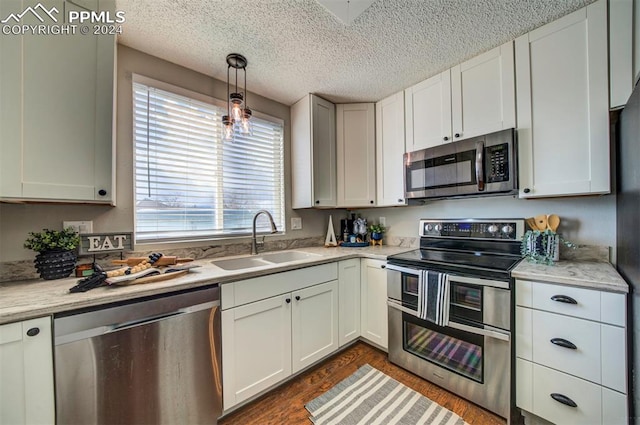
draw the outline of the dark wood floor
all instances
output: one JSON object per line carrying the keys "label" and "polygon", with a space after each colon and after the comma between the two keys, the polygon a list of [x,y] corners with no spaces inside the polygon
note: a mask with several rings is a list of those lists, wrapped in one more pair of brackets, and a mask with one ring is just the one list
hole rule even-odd
{"label": "dark wood floor", "polygon": [[385,353],[362,342],[358,342],[345,350],[340,352],[297,377],[227,416],[220,421],[220,425],[273,424],[311,424],[308,412],[304,407],[306,403],[323,393],[367,363],[457,414],[471,425],[505,425],[505,420],[424,380],[401,368],[390,363]]}

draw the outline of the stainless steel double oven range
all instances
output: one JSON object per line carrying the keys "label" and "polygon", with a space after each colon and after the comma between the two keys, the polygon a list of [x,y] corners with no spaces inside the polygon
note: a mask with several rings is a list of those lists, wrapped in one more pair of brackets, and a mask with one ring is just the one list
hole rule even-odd
{"label": "stainless steel double oven range", "polygon": [[[406,369],[509,420],[514,412],[514,383],[512,377],[513,283],[510,273],[520,260],[520,240],[524,231],[524,221],[520,219],[498,219],[434,220],[422,219],[420,223],[420,249],[388,257],[387,270],[388,280],[389,360]],[[433,275],[447,283],[446,294],[441,299],[447,317],[445,321],[430,320],[434,316],[421,312],[425,308],[433,308],[437,303],[430,299],[423,301],[423,297],[432,298],[436,292],[427,289],[427,285],[433,285]]]}

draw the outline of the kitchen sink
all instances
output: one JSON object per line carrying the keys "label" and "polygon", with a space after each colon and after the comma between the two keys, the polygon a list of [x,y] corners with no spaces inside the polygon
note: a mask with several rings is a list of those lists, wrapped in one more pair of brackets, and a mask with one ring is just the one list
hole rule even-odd
{"label": "kitchen sink", "polygon": [[212,261],[212,264],[221,268],[225,270],[236,270],[252,268],[264,266],[269,265],[273,265],[272,262],[265,261],[259,257],[242,257],[244,258],[239,258],[223,260]]}
{"label": "kitchen sink", "polygon": [[225,270],[237,270],[254,268],[269,265],[273,265],[296,261],[316,258],[322,255],[298,251],[283,251],[281,252],[266,253],[259,256],[244,257],[221,260],[215,260],[210,263]]}
{"label": "kitchen sink", "polygon": [[315,254],[299,251],[284,251],[282,252],[266,253],[261,256],[262,259],[273,263],[282,263],[294,261],[310,259],[315,258],[321,256],[319,254]]}

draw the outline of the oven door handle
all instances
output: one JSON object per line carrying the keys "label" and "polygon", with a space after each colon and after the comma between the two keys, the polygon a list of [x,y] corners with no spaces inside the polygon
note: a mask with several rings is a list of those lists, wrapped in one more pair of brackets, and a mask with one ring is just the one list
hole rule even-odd
{"label": "oven door handle", "polygon": [[398,272],[417,276],[421,276],[423,271],[421,270],[405,267],[400,266],[392,264],[387,264],[385,269]]}
{"label": "oven door handle", "polygon": [[[474,334],[493,338],[508,342],[510,341],[510,334],[497,329],[491,329],[485,326],[485,328],[478,328],[451,321],[447,326],[459,330]],[[386,304],[390,307],[408,314],[418,317],[417,312],[404,306],[398,301],[392,299],[388,299]]]}

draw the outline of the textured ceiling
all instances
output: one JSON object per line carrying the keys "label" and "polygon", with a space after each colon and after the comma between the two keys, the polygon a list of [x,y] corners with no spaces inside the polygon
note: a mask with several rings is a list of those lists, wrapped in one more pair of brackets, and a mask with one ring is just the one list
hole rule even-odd
{"label": "textured ceiling", "polygon": [[300,99],[307,93],[315,93],[337,103],[377,101],[465,60],[494,47],[592,2],[585,0],[377,0],[348,26],[315,0],[116,0],[116,8],[125,12],[126,20],[119,43],[226,81],[226,54],[236,52],[245,55],[248,61],[247,74],[248,90],[289,105]]}

